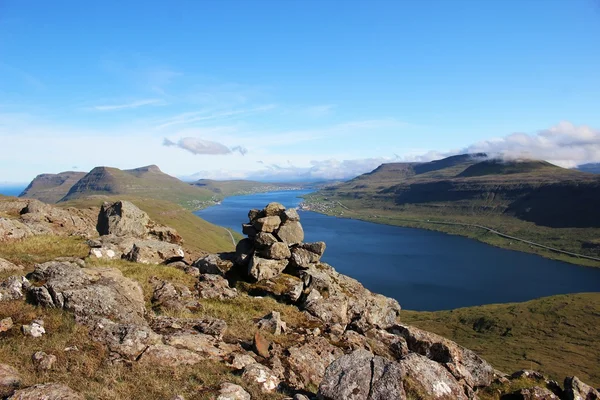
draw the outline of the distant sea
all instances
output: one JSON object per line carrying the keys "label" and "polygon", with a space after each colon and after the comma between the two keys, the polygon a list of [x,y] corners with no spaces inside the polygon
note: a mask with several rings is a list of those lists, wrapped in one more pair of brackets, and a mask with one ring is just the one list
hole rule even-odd
{"label": "distant sea", "polygon": [[0,184],[0,193],[1,195],[10,196],[18,196],[23,192],[26,187],[26,185],[4,185]]}

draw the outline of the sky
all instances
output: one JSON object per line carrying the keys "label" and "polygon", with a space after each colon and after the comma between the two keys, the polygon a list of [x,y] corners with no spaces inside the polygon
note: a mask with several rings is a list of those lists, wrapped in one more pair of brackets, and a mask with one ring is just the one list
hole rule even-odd
{"label": "sky", "polygon": [[369,0],[274,0],[134,1],[0,0],[0,182],[27,182],[40,173],[55,173],[68,170],[86,171],[101,165],[127,169],[155,163],[165,172],[178,177],[278,179],[346,178],[370,171],[385,161],[425,161],[463,152],[482,151],[514,158],[542,158],[566,167],[600,160],[600,2],[596,0],[439,0],[391,1]]}

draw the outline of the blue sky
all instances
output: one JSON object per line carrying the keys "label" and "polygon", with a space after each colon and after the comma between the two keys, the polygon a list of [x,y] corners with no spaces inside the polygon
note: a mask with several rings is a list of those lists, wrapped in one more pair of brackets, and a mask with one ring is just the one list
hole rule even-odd
{"label": "blue sky", "polygon": [[298,176],[341,177],[368,171],[382,162],[397,160],[424,160],[463,151],[483,150],[517,157],[528,155],[570,166],[583,162],[600,161],[600,48],[600,2],[594,0],[414,1],[240,1],[56,1],[0,0],[0,181],[26,182],[39,173],[77,169],[86,171],[99,164],[127,168],[156,163],[166,172],[177,176],[277,178]]}

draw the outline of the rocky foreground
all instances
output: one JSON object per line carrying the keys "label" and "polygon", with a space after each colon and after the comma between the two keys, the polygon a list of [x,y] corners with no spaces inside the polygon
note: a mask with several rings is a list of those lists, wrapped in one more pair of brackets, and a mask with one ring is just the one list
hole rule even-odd
{"label": "rocky foreground", "polygon": [[[87,329],[90,343],[100,347],[103,363],[116,366],[165,366],[175,371],[186,368],[202,369],[215,362],[241,379],[216,382],[208,393],[198,393],[198,398],[212,398],[220,400],[278,398],[337,400],[432,399],[600,399],[600,393],[575,377],[567,377],[562,386],[533,371],[520,371],[511,375],[498,371],[472,351],[442,337],[401,323],[400,306],[395,300],[367,291],[358,281],[338,273],[320,260],[327,246],[324,242],[306,243],[298,212],[273,202],[261,210],[251,210],[243,231],[248,237],[239,242],[235,253],[212,254],[193,261],[186,258],[185,244],[174,229],[157,224],[130,202],[105,203],[100,210],[63,210],[34,201],[1,202],[0,211],[9,217],[0,217],[0,241],[15,243],[37,235],[74,235],[85,237],[90,248],[88,258],[62,258],[35,265],[33,271],[25,274],[23,268],[0,258],[0,270],[7,278],[0,281],[0,342],[18,334],[21,341],[51,341],[54,337],[42,317],[18,325],[2,304],[30,303],[47,310],[62,310],[73,315],[77,325]],[[292,307],[302,316],[302,323],[288,320],[275,310],[254,321],[252,332],[239,333],[228,321],[204,314],[206,300],[216,307],[238,299],[250,301],[266,296]],[[82,389],[54,381],[27,387],[23,382],[22,365],[4,365],[0,359],[0,399],[85,399]],[[154,265],[186,275],[195,283],[189,286],[168,278],[168,273],[141,282],[124,275],[119,268],[99,265],[97,261],[127,260],[144,269]],[[32,369],[51,372],[64,358],[38,350],[31,355]],[[172,400],[184,398],[176,390],[171,395]],[[64,353],[82,351],[66,347]]]}

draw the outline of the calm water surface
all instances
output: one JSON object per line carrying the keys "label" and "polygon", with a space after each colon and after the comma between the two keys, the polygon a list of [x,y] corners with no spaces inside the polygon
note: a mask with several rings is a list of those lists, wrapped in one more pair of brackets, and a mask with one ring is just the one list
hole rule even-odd
{"label": "calm water surface", "polygon": [[[305,233],[305,241],[325,241],[328,247],[322,259],[337,270],[358,280],[370,290],[397,299],[403,308],[417,310],[439,310],[486,304],[524,301],[544,296],[567,293],[600,291],[600,269],[581,267],[524,253],[496,248],[470,239],[424,230],[391,226],[328,216],[312,212],[299,212]],[[241,224],[247,221],[248,210],[252,208],[262,208],[271,201],[277,201],[288,207],[296,207],[301,201],[299,197],[309,191],[283,191],[244,196],[229,197],[220,204],[197,212],[199,216],[212,223],[232,228],[241,233]]]}
{"label": "calm water surface", "polygon": [[26,186],[19,185],[21,186],[6,186],[0,185],[0,195],[11,196],[19,196],[23,191],[26,187]]}

